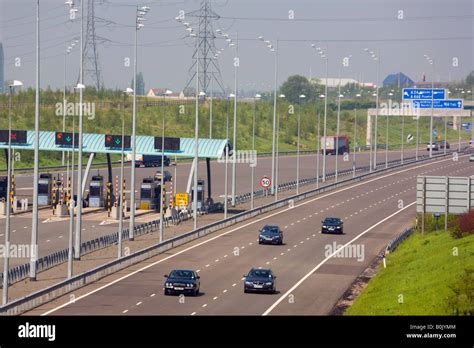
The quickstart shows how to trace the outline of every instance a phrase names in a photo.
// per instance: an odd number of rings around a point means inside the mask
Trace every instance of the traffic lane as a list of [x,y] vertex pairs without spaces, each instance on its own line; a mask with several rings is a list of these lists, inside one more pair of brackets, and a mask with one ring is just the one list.
[[[412,206],[369,232],[334,256],[306,279],[303,283],[293,290],[287,300],[281,301],[269,314],[274,315],[327,315],[342,295],[351,285],[357,276],[363,272],[378,254],[386,246],[388,241],[407,227],[411,226],[417,209]],[[360,214],[361,210],[356,214],[350,216],[349,220],[350,224],[345,223],[345,232],[351,230],[353,226],[362,226],[372,216],[390,215],[402,207],[410,204],[416,200],[416,179],[409,177],[410,179],[407,183],[402,185],[403,189],[398,196],[382,205],[371,204],[370,215]],[[472,171],[472,167],[460,162],[457,166],[444,167],[436,171],[436,175],[467,175]],[[346,241],[333,241],[332,245],[328,243],[325,248],[325,257],[328,251],[333,252],[342,246]]]
[[[96,294],[94,294],[80,301],[78,301],[73,305],[78,305],[80,304],[92,309],[96,307],[96,305],[100,304],[103,299],[96,301],[95,302],[94,297],[96,297]],[[232,273],[228,273],[228,269],[227,267],[224,271],[224,275],[222,274],[218,274],[218,279],[207,279],[206,282],[211,283],[214,285],[219,284],[219,282],[226,274],[231,275],[232,275],[233,281],[235,283],[230,284],[230,283],[226,286],[230,287],[234,284],[238,283],[238,278],[234,278],[237,277]],[[256,265],[253,263],[255,263],[254,259],[257,260],[262,257],[261,253],[261,249],[258,249],[258,251],[255,257],[250,258],[249,262],[245,268],[241,268],[244,273],[247,272],[251,265]],[[195,264],[196,260],[196,256],[198,258],[203,256],[202,249],[206,250],[206,248],[200,248],[198,254],[193,258],[192,254],[191,257],[195,261],[191,264]],[[138,306],[136,307],[140,307],[140,312],[138,312],[142,314],[145,313],[152,313],[146,311],[150,308],[148,304],[147,306],[142,307]],[[171,301],[172,306],[173,307],[168,309],[172,312],[164,312],[167,313],[174,313],[174,311],[178,310],[178,309],[174,307],[176,303],[176,301]],[[137,285],[137,281],[134,277],[138,276],[141,273],[139,273],[127,279],[131,279],[133,280],[129,282],[135,286],[136,283]],[[128,307],[122,310],[127,310],[127,314],[132,312],[129,308],[134,305],[123,303],[124,307]],[[213,245],[209,245],[209,249],[206,251],[209,252],[210,249],[215,250],[219,250],[220,243],[219,245],[219,242],[217,246]],[[72,312],[65,312],[63,311],[69,307],[69,306],[56,313],[63,314],[69,314],[74,313],[74,309]],[[288,233],[285,238],[287,241],[290,236],[290,243],[295,241],[291,239],[291,232],[288,236]],[[250,238],[255,238],[255,231],[252,227],[251,235]],[[283,220],[278,222],[282,224],[288,221],[287,217],[283,217]],[[89,305],[85,305],[80,303],[84,301],[93,301]],[[185,310],[183,311],[189,310],[188,306],[180,306],[178,308]],[[180,257],[177,259],[173,259],[173,264],[177,264],[181,258]],[[217,257],[219,255],[209,255],[207,260],[211,260],[213,257]],[[160,311],[160,308],[153,308],[153,313],[156,313]],[[150,297],[153,292],[156,289],[154,288],[150,289],[148,289],[148,292],[150,292]],[[244,233],[244,231],[240,231],[238,236],[242,236],[248,233]],[[353,204],[357,205],[357,202],[354,202],[354,200],[351,200],[351,204]],[[119,291],[119,293],[122,293],[128,287],[126,285],[123,291]],[[201,307],[207,303],[203,303],[198,307],[204,308],[208,307]],[[272,249],[268,248],[269,249],[262,249],[266,251],[272,250],[276,249]],[[142,299],[133,299],[133,301],[132,302],[136,300],[144,300],[144,298],[140,298]],[[219,263],[220,269],[224,263]],[[106,291],[110,288],[106,288],[100,292]],[[188,264],[189,266],[189,261],[185,261],[187,267]],[[217,296],[218,292],[214,292],[213,295]],[[299,242],[302,244],[305,242],[303,240]],[[235,269],[235,267],[231,266],[230,269]],[[242,242],[244,243],[248,240],[246,239]],[[111,287],[113,287],[117,286],[117,284],[115,284]],[[232,258],[227,260],[236,260]],[[156,292],[154,297],[158,296]],[[198,308],[193,308],[195,313],[196,309]],[[246,249],[249,250],[255,250],[255,248],[253,249]],[[291,211],[296,212],[296,209]],[[310,239],[310,236],[305,237]],[[193,268],[198,268],[198,265]],[[213,275],[217,273],[215,272],[214,271]],[[336,197],[337,200],[340,197]],[[234,243],[230,243],[234,245],[236,244]],[[189,251],[188,253],[185,255],[189,255]],[[276,257],[278,255],[276,255],[272,257]],[[118,311],[112,311],[115,313]],[[226,290],[227,289],[223,289],[222,291]],[[297,245],[295,248],[299,247]],[[237,259],[240,260],[244,260],[242,259]],[[273,220],[272,218],[272,222],[274,222]],[[229,236],[227,237],[231,237],[233,236]],[[197,302],[195,301],[193,300],[193,302]],[[139,302],[141,301],[137,301],[137,303]],[[188,260],[188,258],[185,259]],[[247,260],[247,258],[244,259]],[[146,312],[141,312],[144,311]]]
[[[280,183],[287,181],[294,181],[296,177],[296,156],[290,156],[287,155],[279,157],[279,179]],[[23,198],[27,197],[31,199],[33,191],[32,184],[32,174],[16,174],[15,179],[18,197]],[[316,175],[316,169],[317,155],[301,155],[300,167],[300,178],[313,177]],[[238,174],[236,188],[238,194],[245,193],[249,191],[247,180],[250,175],[250,169],[249,164],[237,163],[236,166]],[[177,179],[174,180],[178,192],[184,192],[186,189],[191,164],[187,162],[179,164],[176,168],[176,173]],[[261,157],[257,159],[256,176],[256,188],[258,185],[258,179],[265,175],[271,176],[271,157]],[[153,167],[149,168],[136,168],[136,191],[139,192],[139,188],[143,178],[147,177],[154,176],[159,167]],[[103,175],[105,185],[108,179],[108,172],[107,168],[92,168],[89,175],[86,180],[86,195],[93,175]],[[212,168],[211,176],[218,178],[223,179],[225,171],[225,164],[214,160],[211,163]],[[339,157],[339,161],[338,165],[340,170],[348,169],[352,169],[353,154],[351,153],[345,162],[342,153]],[[368,165],[369,161],[369,152],[356,153],[356,161],[358,166]],[[224,180],[217,180],[213,179],[213,190],[218,195],[224,194]],[[326,163],[327,172],[329,173],[335,170],[335,156],[327,156]],[[201,159],[198,171],[200,178],[207,178],[207,171],[205,161]],[[68,173],[65,169],[64,171],[59,171],[49,172],[58,180],[63,176],[66,186]],[[130,187],[131,168],[126,166],[124,172],[124,177],[128,191]],[[113,185],[113,189],[115,189],[115,180],[120,174],[120,167],[112,167]],[[400,151],[389,151],[389,160],[395,160],[400,158]],[[414,150],[409,150],[405,151],[405,157],[414,156]],[[231,180],[232,166],[231,162],[228,166],[228,179]],[[164,167],[174,176],[175,166]],[[322,164],[323,156],[319,154],[320,162],[320,170],[322,170]],[[378,155],[378,161],[380,162],[385,158]],[[73,187],[77,189],[77,181]],[[75,177],[77,180],[77,171],[75,171]]]
[[[414,196],[415,188],[414,184],[407,188],[407,182],[403,179],[396,185],[387,186],[391,183],[386,180],[380,193],[366,195],[363,200],[352,199],[367,192],[359,188],[353,192],[346,206],[338,206],[334,201],[328,202],[329,210],[323,209],[318,212],[322,213],[339,216],[343,214],[349,214],[350,227],[346,223],[344,235],[324,235],[318,234],[313,239],[315,222],[311,221],[310,216],[318,213],[317,211],[309,214],[307,220],[292,216],[296,223],[291,223],[290,230],[294,228],[294,234],[300,236],[300,245],[296,244],[292,247],[299,247],[298,252],[292,254],[291,262],[285,262],[284,255],[280,262],[279,260],[269,262],[278,277],[277,281],[281,295],[289,289],[303,276],[316,265],[328,256],[327,251],[334,248],[334,243],[343,245],[358,235],[388,216],[400,210],[397,199],[411,201],[410,195]],[[217,301],[211,306],[207,306],[194,314],[262,314],[276,299],[271,296],[257,296],[253,298],[239,290],[232,292],[227,301]],[[368,236],[372,238],[365,242],[365,257],[363,261],[370,262],[379,250],[405,226],[409,225],[409,217],[414,215],[412,209],[410,214],[402,210],[403,217],[397,220],[393,224],[386,224],[382,230],[378,228]],[[346,284],[338,287],[339,292],[333,292],[331,305],[335,303],[355,277],[365,268],[361,265],[347,265],[343,259],[344,269],[334,269],[346,277]],[[294,301],[299,301],[301,308],[308,308],[308,303],[301,300],[305,294],[293,294],[284,305],[289,306],[287,313],[300,314],[297,307],[291,307]],[[449,173],[467,172],[467,168],[451,170]],[[348,201],[339,201],[340,205]],[[249,300],[255,298],[255,303]],[[332,280],[339,280],[335,276]],[[310,299],[315,298],[313,293]],[[412,178],[408,176],[404,179]],[[313,314],[321,314],[317,312]]]

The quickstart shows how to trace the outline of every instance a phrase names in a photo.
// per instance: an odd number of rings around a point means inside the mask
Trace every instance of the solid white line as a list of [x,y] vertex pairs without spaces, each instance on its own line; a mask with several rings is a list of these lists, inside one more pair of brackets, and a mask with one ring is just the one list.
[[[69,301],[50,310],[40,315],[42,316],[47,315],[65,307],[82,299],[104,289],[129,277],[148,269],[188,251],[208,243],[223,236],[242,229],[273,217],[287,212],[296,208],[325,198],[329,196],[337,194],[381,179],[409,171],[428,166],[433,165],[452,160],[451,158],[423,164],[413,167],[404,169],[400,171],[396,171],[383,176],[378,177],[351,185],[342,188],[314,198],[296,205],[292,208],[288,208],[258,219],[220,234],[189,247],[150,264],[114,280],[78,297],[74,300]],[[467,155],[459,156],[459,158],[469,156]]]
[[195,312],[193,312],[189,315],[193,316],[197,313]]
[[415,201],[385,218],[381,220],[367,229],[345,244],[336,250],[330,255],[328,256],[302,278],[284,294],[274,303],[261,315],[265,316],[267,315],[286,298],[299,286],[309,277],[323,265],[341,250],[351,244],[365,234],[369,232],[381,224],[408,208],[417,203]]

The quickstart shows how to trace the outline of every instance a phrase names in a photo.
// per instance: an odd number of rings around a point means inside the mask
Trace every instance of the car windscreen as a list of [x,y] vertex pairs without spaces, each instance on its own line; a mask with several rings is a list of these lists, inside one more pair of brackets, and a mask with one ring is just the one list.
[[264,270],[256,269],[251,271],[248,276],[251,277],[267,278],[271,278],[271,274],[270,271],[266,270]]
[[333,218],[327,218],[324,220],[324,224],[333,225],[341,224],[340,223],[341,221],[339,219]]
[[174,270],[176,271],[172,271],[170,275],[171,278],[190,279],[194,279],[194,272],[190,271],[182,270]]
[[271,228],[265,227],[267,228],[263,228],[261,232],[262,235],[277,235],[279,232],[278,228],[275,227]]

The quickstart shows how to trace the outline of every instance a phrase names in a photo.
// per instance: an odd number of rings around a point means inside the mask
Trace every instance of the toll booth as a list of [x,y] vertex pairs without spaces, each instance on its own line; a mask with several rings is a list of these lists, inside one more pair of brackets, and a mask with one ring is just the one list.
[[[198,179],[197,192],[197,209],[201,211],[204,207],[205,201],[205,181],[201,179]],[[191,190],[191,207],[193,207],[194,201],[194,185]]]
[[160,211],[160,203],[161,185],[152,177],[144,178],[140,188],[140,209],[149,210],[153,210]]
[[6,202],[8,194],[7,191],[7,186],[8,182],[7,180],[7,176],[1,176],[0,179],[0,200],[5,199]]
[[41,173],[38,182],[38,205],[43,206],[51,205],[52,203],[52,174],[46,173],[42,174]]
[[89,188],[89,207],[104,207],[104,183],[103,176],[99,175],[97,175],[92,177]]

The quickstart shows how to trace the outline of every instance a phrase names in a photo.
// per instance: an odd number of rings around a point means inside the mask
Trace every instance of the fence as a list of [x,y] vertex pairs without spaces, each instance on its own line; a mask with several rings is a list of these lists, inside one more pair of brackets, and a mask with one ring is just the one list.
[[394,251],[401,243],[413,233],[416,229],[415,227],[411,227],[406,229],[405,230],[390,241],[387,246],[386,249],[385,253],[387,254]]

